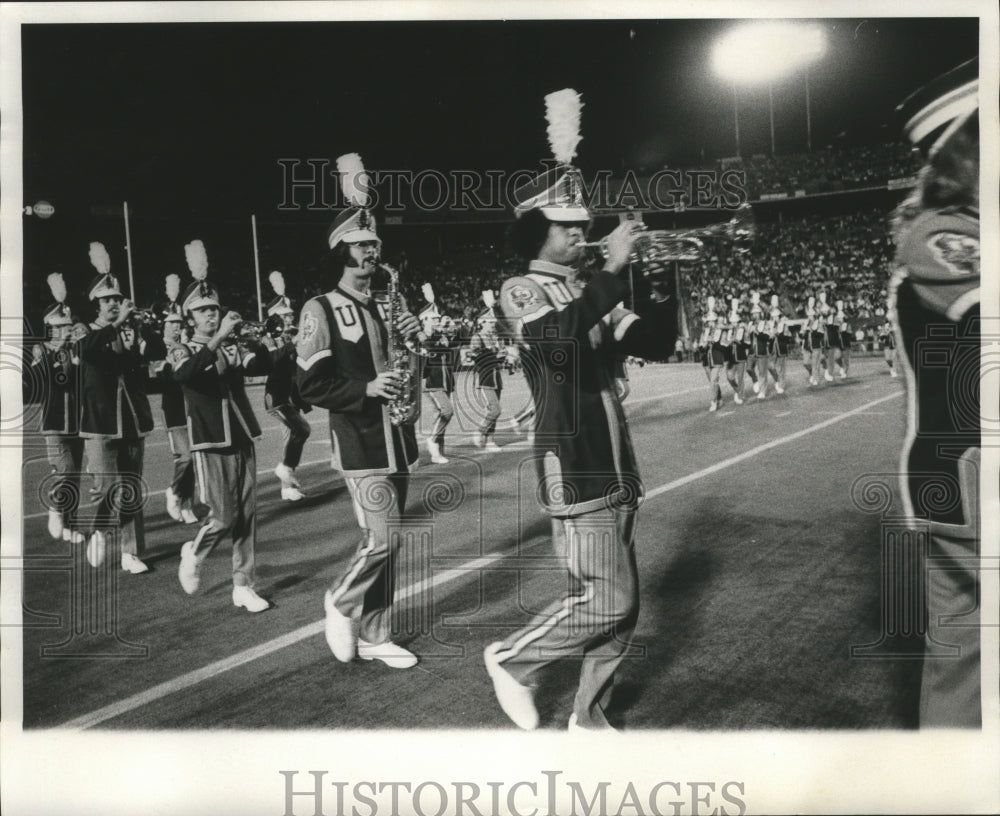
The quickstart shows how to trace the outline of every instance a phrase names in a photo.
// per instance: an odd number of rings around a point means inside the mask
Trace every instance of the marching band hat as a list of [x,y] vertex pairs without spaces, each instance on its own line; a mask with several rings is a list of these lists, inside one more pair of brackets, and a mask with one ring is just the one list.
[[375,217],[370,213],[371,199],[371,183],[359,153],[348,153],[337,158],[337,166],[343,193],[349,207],[339,214],[327,232],[328,245],[331,250],[340,243],[356,243],[366,241],[375,241],[381,244],[381,240],[377,234]]
[[89,300],[95,300],[102,297],[114,296],[123,297],[117,280],[110,272],[110,257],[104,245],[98,242],[90,242],[89,255],[91,263],[98,272],[98,276],[92,280],[89,290]]
[[266,310],[268,316],[286,314],[295,314],[291,304],[290,299],[286,296],[282,295],[278,295],[267,304]]
[[164,323],[171,322],[176,322],[183,323],[183,318],[179,311],[168,311],[164,313],[163,320]]
[[582,103],[579,92],[568,88],[546,95],[545,100],[548,142],[557,165],[514,190],[514,213],[517,218],[530,210],[539,209],[547,220],[558,222],[576,222],[589,221],[592,217],[583,200],[582,174],[572,163],[576,155],[578,145],[581,140],[580,129]]
[[73,321],[70,309],[65,303],[67,292],[63,277],[60,273],[51,273],[46,280],[56,303],[48,307],[43,315],[43,323],[48,326],[72,325]]
[[193,281],[185,290],[182,297],[182,309],[185,314],[195,309],[210,306],[220,307],[220,300],[218,291],[206,280]]
[[926,157],[932,156],[948,139],[978,108],[978,83],[979,69],[978,56],[939,76],[907,97],[896,109],[904,134]]
[[269,282],[275,293],[275,297],[267,304],[267,312],[268,316],[295,313],[292,308],[290,299],[284,294],[286,289],[283,275],[280,271],[276,270],[270,273],[269,278]]

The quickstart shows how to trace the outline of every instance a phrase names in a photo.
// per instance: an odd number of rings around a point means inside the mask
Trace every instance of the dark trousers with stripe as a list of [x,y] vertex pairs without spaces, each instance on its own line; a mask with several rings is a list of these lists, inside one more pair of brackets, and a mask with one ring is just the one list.
[[451,396],[448,392],[440,389],[428,390],[424,389],[426,394],[436,410],[436,415],[431,433],[432,440],[438,445],[443,445],[445,430],[455,414]]
[[545,665],[560,658],[581,660],[580,679],[574,703],[577,724],[586,728],[608,727],[605,711],[611,695],[616,670],[626,655],[634,634],[639,608],[638,576],[634,548],[635,510],[612,510],[608,509],[572,518],[553,519],[554,544],[557,554],[565,558],[574,587],[570,593],[544,610],[528,625],[508,637],[497,655],[504,668],[521,683],[531,683],[532,675]]
[[144,519],[143,512],[144,494],[142,478],[145,442],[143,438],[97,438],[89,449],[96,459],[90,466],[102,489],[100,501],[94,521],[93,529],[107,531],[108,526],[117,527],[122,552],[140,557],[144,550]]
[[231,537],[233,546],[232,559],[233,585],[238,586],[254,586],[256,482],[256,459],[253,442],[247,442],[220,452],[215,450],[198,450],[193,452],[200,501],[209,507],[210,512],[194,540],[194,553],[200,563],[206,559],[222,538]]
[[192,499],[194,494],[194,470],[187,427],[177,427],[167,429],[169,443],[174,465],[171,487],[172,492],[180,499]]
[[392,630],[391,612],[395,588],[395,561],[400,539],[393,527],[405,505],[409,473],[399,473],[391,475],[374,474],[360,477],[344,477],[351,494],[355,513],[363,534],[353,558],[346,571],[333,583],[331,590],[334,606],[344,615],[360,621],[359,638],[369,643],[380,644],[391,640]]
[[281,423],[284,448],[282,464],[292,469],[296,468],[300,464],[304,446],[311,434],[311,427],[299,408],[289,405],[268,410],[268,412]]
[[80,502],[80,484],[84,447],[84,440],[75,435],[45,434],[47,457],[53,474],[57,477],[52,482],[48,498],[48,509],[60,511],[64,526],[71,528],[75,525],[77,513]]

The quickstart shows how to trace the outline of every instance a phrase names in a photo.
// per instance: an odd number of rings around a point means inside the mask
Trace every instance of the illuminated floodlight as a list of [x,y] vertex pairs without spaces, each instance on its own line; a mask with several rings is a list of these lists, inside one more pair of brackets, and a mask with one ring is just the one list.
[[767,22],[749,24],[729,31],[715,45],[712,55],[713,70],[732,83],[766,83],[792,73],[821,57],[826,47],[824,31],[818,26],[792,22]]

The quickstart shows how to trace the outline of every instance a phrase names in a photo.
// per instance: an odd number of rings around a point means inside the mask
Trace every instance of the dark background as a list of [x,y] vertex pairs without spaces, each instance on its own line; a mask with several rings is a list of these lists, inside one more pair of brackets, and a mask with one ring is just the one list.
[[[196,237],[206,243],[213,276],[254,280],[249,215],[257,214],[263,275],[273,267],[285,271],[294,298],[299,275],[318,275],[330,213],[278,211],[283,191],[279,158],[335,160],[342,152],[359,151],[370,169],[534,169],[549,153],[545,132],[543,96],[567,85],[579,90],[585,103],[578,162],[585,173],[674,166],[711,167],[716,158],[734,155],[732,88],[712,73],[710,58],[713,42],[738,20],[644,21],[29,25],[22,28],[25,204],[47,199],[57,210],[51,219],[25,218],[26,314],[48,302],[45,275],[61,270],[75,298],[94,275],[86,254],[90,240],[103,241],[112,257],[112,270],[128,285],[120,202],[129,201],[138,302],[147,303],[161,292],[163,276],[173,271],[188,279],[182,245]],[[978,51],[977,18],[819,20],[828,37],[827,55],[810,70],[813,146],[875,142],[897,137],[893,107],[921,83]],[[805,81],[802,73],[774,85],[777,154],[805,151]],[[770,151],[766,86],[739,89],[742,154]],[[470,240],[502,241],[502,226],[478,229]],[[432,231],[407,228],[395,243],[430,239]]]

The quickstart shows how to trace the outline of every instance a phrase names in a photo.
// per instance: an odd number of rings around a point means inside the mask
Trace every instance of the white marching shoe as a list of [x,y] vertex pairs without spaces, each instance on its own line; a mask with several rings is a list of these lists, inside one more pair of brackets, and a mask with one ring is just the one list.
[[200,583],[200,565],[194,551],[194,541],[188,541],[181,547],[181,558],[177,576],[183,589],[189,595],[194,593],[198,590]]
[[232,601],[235,606],[244,608],[253,613],[258,613],[270,608],[270,603],[261,597],[250,586],[234,586],[232,594]]
[[180,522],[183,521],[181,507],[181,501],[177,495],[173,492],[172,488],[167,488],[165,492],[166,502],[166,509],[169,516],[176,521]]
[[48,512],[48,532],[53,539],[60,540],[64,538],[65,529],[61,511],[50,509]]
[[89,564],[93,567],[98,567],[102,565],[104,561],[106,552],[106,542],[104,534],[100,531],[94,531],[90,537],[87,545],[86,556]]
[[891,368],[890,371],[890,376],[893,378],[897,378],[898,374],[895,368]]
[[824,371],[824,379],[828,382],[832,382],[834,378],[829,370]]
[[757,400],[762,400],[766,399],[766,391],[764,390],[759,390],[757,396]]
[[432,462],[436,464],[445,464],[449,462],[447,458],[443,456],[439,445],[432,439],[427,439],[427,447],[431,457]]
[[83,534],[78,531],[73,530],[67,527],[64,527],[62,533],[62,539],[67,542],[74,544],[82,544],[86,540]]
[[481,449],[484,447],[485,442],[484,435],[478,431],[473,434],[473,443],[474,447]]
[[752,391],[756,394],[760,393],[761,388],[759,380],[752,383]]
[[387,642],[379,644],[372,644],[360,639],[357,642],[357,654],[360,659],[369,661],[374,660],[379,660],[391,668],[402,669],[413,668],[418,662],[418,658],[408,650],[392,642]]
[[340,662],[350,662],[357,655],[357,637],[355,633],[353,620],[341,613],[334,604],[332,592],[328,590],[324,597],[324,607],[326,615],[325,626],[325,635],[327,643],[331,651]]
[[122,553],[121,558],[121,566],[123,570],[132,574],[141,574],[149,571],[149,567],[144,562],[134,555],[126,553]]
[[501,452],[502,448],[495,443],[495,442],[491,440],[486,443],[485,447],[483,448],[484,452],[490,453],[494,453]]
[[181,520],[186,524],[193,524],[198,522],[198,518],[192,508],[190,499],[186,499],[182,503],[180,511]]
[[744,404],[744,400],[743,399],[739,393],[734,393],[734,403],[738,405],[740,405]]
[[294,474],[294,469],[287,466],[280,462],[274,469],[274,474],[278,477],[282,484],[281,493],[281,499],[288,501],[298,501],[304,498],[304,494],[300,491],[300,486]]
[[779,383],[775,385],[775,389],[776,393],[781,394],[785,393],[785,390],[783,386]]
[[488,674],[493,682],[495,694],[502,709],[516,725],[524,730],[533,730],[538,727],[539,717],[534,701],[534,693],[532,688],[521,684],[503,667],[496,656],[503,644],[495,641],[484,649],[484,660]]
[[709,412],[713,412],[717,411],[719,406],[717,400],[710,401]]

